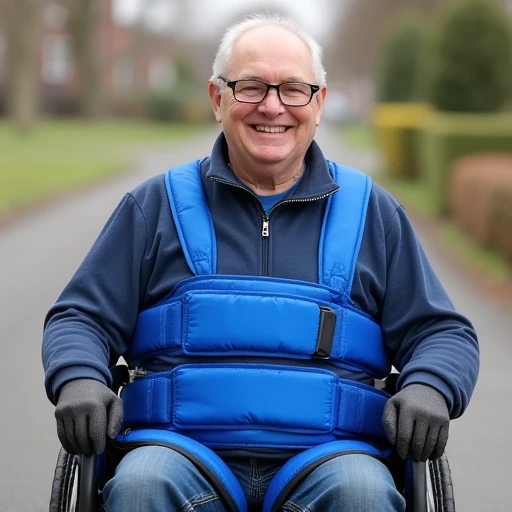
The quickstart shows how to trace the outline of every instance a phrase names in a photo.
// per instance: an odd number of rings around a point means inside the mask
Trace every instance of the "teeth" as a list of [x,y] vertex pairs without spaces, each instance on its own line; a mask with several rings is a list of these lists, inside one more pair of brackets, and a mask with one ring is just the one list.
[[265,126],[258,126],[258,125],[254,128],[258,131],[269,133],[281,133],[285,132],[286,127],[282,126],[275,126],[277,127],[271,126],[273,127]]

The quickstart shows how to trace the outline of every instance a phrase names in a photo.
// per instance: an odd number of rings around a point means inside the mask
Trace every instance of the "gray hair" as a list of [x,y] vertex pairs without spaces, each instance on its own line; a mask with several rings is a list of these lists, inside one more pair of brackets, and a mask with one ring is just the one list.
[[318,85],[322,86],[326,85],[326,72],[322,62],[322,56],[323,52],[321,46],[309,35],[299,29],[293,19],[279,14],[266,14],[256,13],[243,18],[238,22],[230,26],[224,33],[217,51],[212,68],[213,74],[210,80],[214,81],[224,74],[227,70],[235,44],[242,35],[253,29],[264,26],[277,26],[285,29],[294,34],[304,42],[308,48],[312,58],[314,75]]

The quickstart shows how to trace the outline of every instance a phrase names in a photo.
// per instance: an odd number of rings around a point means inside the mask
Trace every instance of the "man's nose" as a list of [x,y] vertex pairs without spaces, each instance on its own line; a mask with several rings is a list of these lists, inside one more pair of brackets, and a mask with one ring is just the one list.
[[269,89],[268,93],[264,99],[259,105],[258,111],[266,114],[267,116],[272,115],[277,115],[284,112],[285,108],[284,104],[280,100],[278,93],[276,89]]

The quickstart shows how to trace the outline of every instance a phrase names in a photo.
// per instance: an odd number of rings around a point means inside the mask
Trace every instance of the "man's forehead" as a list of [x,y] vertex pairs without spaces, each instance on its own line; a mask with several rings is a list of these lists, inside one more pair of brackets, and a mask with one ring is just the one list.
[[263,25],[249,30],[240,36],[234,45],[234,50],[248,46],[250,46],[257,42],[261,44],[265,42],[271,42],[274,44],[278,41],[280,45],[286,44],[288,46],[297,46],[297,51],[304,50],[309,51],[304,41],[298,36],[289,30],[279,26],[273,25]]
[[313,71],[311,52],[305,42],[291,32],[281,27],[271,26],[266,26],[253,29],[242,35],[233,48],[232,58],[230,68],[244,78],[261,78],[261,71],[267,71],[269,66],[288,80],[302,80]]

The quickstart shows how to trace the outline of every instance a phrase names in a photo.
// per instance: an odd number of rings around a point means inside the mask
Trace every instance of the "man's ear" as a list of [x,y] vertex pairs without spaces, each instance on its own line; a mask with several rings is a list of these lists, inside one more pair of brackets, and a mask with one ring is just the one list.
[[212,108],[217,122],[221,124],[221,105],[220,107],[221,99],[221,94],[218,86],[214,82],[210,81],[208,85],[208,93],[212,104]]
[[317,101],[318,107],[316,115],[316,125],[319,126],[323,106],[327,93],[327,89],[324,85],[317,95],[316,99]]

